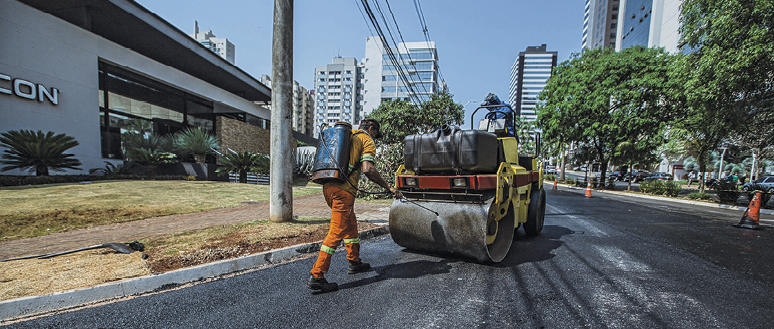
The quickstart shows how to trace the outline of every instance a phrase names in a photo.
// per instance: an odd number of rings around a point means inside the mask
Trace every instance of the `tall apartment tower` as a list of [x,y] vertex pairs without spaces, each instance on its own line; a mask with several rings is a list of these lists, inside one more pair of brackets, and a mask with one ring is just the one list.
[[[438,57],[435,42],[413,42],[399,43],[396,49],[391,49],[398,63],[397,67],[388,54],[379,38],[371,36],[366,38],[365,58],[363,59],[364,69],[364,81],[363,114],[366,115],[378,107],[382,101],[393,99],[400,99],[415,103],[430,99],[431,94],[438,91],[444,83],[439,83],[438,68]],[[401,71],[405,77],[405,81],[401,76]]]
[[225,38],[217,38],[210,29],[202,33],[199,32],[198,21],[195,21],[194,33],[189,35],[207,48],[213,51],[233,65],[235,65],[235,46]]
[[[291,128],[295,131],[312,137],[314,130],[313,122],[314,108],[314,90],[308,90],[301,86],[297,81],[293,81],[292,118]],[[260,80],[262,84],[270,88],[272,84],[271,78],[267,75],[262,75]]]
[[592,49],[600,47],[615,47],[619,22],[619,0],[586,0],[582,42],[581,49]]
[[513,108],[517,112],[528,121],[536,121],[536,116],[535,107],[539,101],[537,97],[540,92],[545,88],[547,80],[551,77],[552,70],[557,64],[558,51],[547,51],[546,43],[539,46],[528,46],[524,52],[520,52],[512,67],[511,73],[509,99],[509,103]]
[[618,21],[622,23],[618,25],[616,47],[617,51],[637,45],[649,47],[664,47],[667,52],[673,53],[678,51],[679,37],[679,16],[681,0],[620,0],[620,16]]
[[331,126],[337,121],[346,121],[357,127],[363,117],[362,106],[362,92],[363,65],[354,58],[346,58],[336,57],[326,66],[317,66],[315,70],[315,98],[314,137],[319,134],[321,125],[325,123]]

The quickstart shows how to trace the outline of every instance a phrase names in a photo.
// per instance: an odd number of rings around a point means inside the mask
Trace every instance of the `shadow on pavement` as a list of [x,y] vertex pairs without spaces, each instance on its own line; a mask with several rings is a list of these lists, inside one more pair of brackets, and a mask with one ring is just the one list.
[[450,263],[457,260],[445,259],[438,262],[423,260],[412,261],[404,263],[375,267],[370,271],[375,271],[378,275],[352,282],[340,285],[338,289],[345,289],[358,287],[373,283],[395,278],[418,278],[423,276],[449,273],[451,269]]
[[[575,232],[567,228],[556,225],[545,225],[540,236],[532,237],[528,237],[520,231],[516,238],[515,238],[508,254],[503,261],[494,265],[496,267],[513,267],[525,263],[545,261],[551,259],[556,256],[551,252],[565,243],[560,240],[562,236],[575,233]],[[550,216],[550,213],[545,216]]]

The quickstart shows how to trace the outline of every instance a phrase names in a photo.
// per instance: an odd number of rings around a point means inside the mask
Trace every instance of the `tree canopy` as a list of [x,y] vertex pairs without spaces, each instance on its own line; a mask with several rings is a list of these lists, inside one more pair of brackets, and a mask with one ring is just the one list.
[[546,140],[561,140],[589,145],[596,153],[596,159],[601,165],[601,172],[606,172],[608,161],[614,156],[625,162],[646,158],[658,147],[662,129],[674,116],[670,102],[666,102],[668,81],[667,74],[671,57],[662,50],[635,46],[616,53],[612,48],[587,50],[582,54],[575,54],[556,68],[539,98],[546,102],[538,106],[538,126],[544,130]]
[[439,129],[443,124],[454,125],[460,125],[464,123],[464,116],[463,105],[453,102],[453,95],[445,91],[440,91],[431,95],[429,100],[417,105],[401,100],[390,100],[382,102],[379,107],[368,116],[381,122],[382,142],[387,144],[402,143],[405,137],[412,134],[427,133]]

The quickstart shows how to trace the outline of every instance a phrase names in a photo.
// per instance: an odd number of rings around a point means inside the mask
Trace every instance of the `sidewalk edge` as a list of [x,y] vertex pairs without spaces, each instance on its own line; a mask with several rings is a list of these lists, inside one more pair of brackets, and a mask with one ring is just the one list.
[[[716,208],[744,211],[748,208],[744,207],[736,206],[695,201],[684,200],[643,194],[641,193],[622,193],[617,191],[599,190],[594,189],[593,193],[602,193],[613,194],[622,196],[626,196],[671,202]],[[761,209],[759,213],[764,214],[774,215],[774,210],[765,209]],[[566,187],[570,189],[585,190],[585,188],[576,187],[563,184],[558,184],[558,186]]]

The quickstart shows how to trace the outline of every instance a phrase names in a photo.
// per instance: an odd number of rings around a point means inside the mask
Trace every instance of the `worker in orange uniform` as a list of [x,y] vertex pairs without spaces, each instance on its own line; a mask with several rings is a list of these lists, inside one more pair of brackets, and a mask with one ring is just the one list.
[[328,272],[332,257],[337,248],[343,240],[349,261],[348,274],[364,272],[370,269],[370,264],[361,261],[359,253],[360,248],[356,218],[353,208],[361,171],[373,182],[389,190],[395,198],[402,198],[402,193],[390,185],[381,177],[374,164],[376,149],[373,139],[381,137],[379,121],[371,118],[366,118],[361,121],[359,129],[352,129],[348,182],[329,182],[324,184],[323,191],[325,199],[332,212],[329,231],[321,246],[318,258],[311,271],[311,276],[307,284],[308,288],[325,292],[337,290],[338,285],[325,279],[324,275]]

